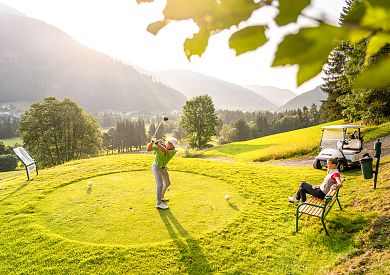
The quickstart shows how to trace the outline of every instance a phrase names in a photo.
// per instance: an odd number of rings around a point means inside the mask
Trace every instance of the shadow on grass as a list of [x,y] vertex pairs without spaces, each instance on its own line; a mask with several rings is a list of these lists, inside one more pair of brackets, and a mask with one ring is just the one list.
[[326,236],[322,229],[321,231],[322,235],[321,242],[330,250],[337,252],[342,252],[349,249],[350,247],[355,245],[354,236],[366,228],[367,228],[369,222],[369,218],[363,214],[355,214],[351,216],[345,213],[343,213],[332,219],[329,219],[325,221],[327,228],[329,232],[329,236]]
[[228,203],[231,208],[236,211],[239,211],[239,208],[236,204],[232,203]]
[[372,227],[369,234],[369,238],[372,244],[372,247],[376,249],[388,249],[390,246],[390,238],[388,237],[390,234],[390,216],[384,213],[384,214],[378,217],[372,225]]
[[159,214],[172,240],[180,251],[180,256],[179,260],[185,265],[186,270],[182,270],[181,272],[185,272],[189,274],[206,274],[212,272],[211,268],[206,259],[197,241],[192,238],[189,233],[184,229],[180,223],[169,209],[167,210],[159,210]]
[[1,201],[5,200],[10,197],[22,190],[23,188],[27,186],[29,182],[26,182],[24,183],[19,186],[13,191],[8,194],[2,198],[0,200]]

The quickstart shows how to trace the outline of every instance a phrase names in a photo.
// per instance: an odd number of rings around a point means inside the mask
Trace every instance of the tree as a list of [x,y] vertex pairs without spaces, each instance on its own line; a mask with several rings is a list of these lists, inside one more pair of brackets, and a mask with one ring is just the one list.
[[215,111],[214,105],[210,96],[206,95],[200,95],[202,96],[197,96],[189,100],[187,100],[183,108],[180,124],[186,131],[186,137],[189,141],[190,145],[200,150],[201,149],[205,148],[207,144],[216,133],[217,117]]
[[310,126],[319,124],[319,113],[317,109],[317,106],[313,103],[310,108],[309,111],[308,115],[309,117],[309,122]]
[[22,117],[20,123],[20,134],[28,150],[42,166],[52,166],[72,160],[86,157],[96,155],[100,149],[102,144],[102,138],[96,121],[89,115],[75,102],[69,99],[65,99],[60,101],[53,97],[46,97],[43,102],[34,103],[26,113]]
[[268,121],[266,115],[263,113],[258,113],[256,117],[256,118],[255,122],[257,130],[256,137],[261,137],[266,135],[270,133],[270,129]]
[[147,136],[149,140],[152,138],[155,132],[156,128],[155,124],[152,122],[151,122],[148,129],[148,134]]
[[234,128],[236,128],[238,132],[238,139],[239,141],[243,141],[248,140],[252,138],[252,132],[250,127],[246,121],[242,119],[240,119],[234,123]]
[[230,125],[226,124],[223,124],[223,125],[220,132],[218,141],[220,145],[221,144],[225,144],[237,141],[239,140],[238,134],[238,130],[234,127]]
[[[267,43],[266,29],[275,22],[280,27],[297,21],[298,17],[306,17],[318,23],[314,26],[302,28],[296,33],[285,36],[279,45],[271,66],[298,65],[297,81],[299,85],[319,74],[333,49],[343,41],[349,40],[353,44],[364,38],[372,36],[370,44],[365,53],[367,59],[376,54],[381,48],[390,43],[388,21],[390,10],[390,2],[386,0],[359,0],[349,9],[351,0],[347,0],[348,7],[343,11],[349,14],[342,16],[342,25],[336,26],[320,16],[316,17],[306,15],[304,9],[311,4],[312,0],[262,0],[258,1],[252,0],[219,1],[211,0],[189,0],[185,1],[175,0],[168,0],[163,12],[165,18],[148,26],[148,31],[155,34],[171,22],[192,19],[198,26],[200,31],[184,41],[184,51],[188,59],[195,55],[201,56],[206,49],[211,36],[236,25],[237,29],[230,37],[229,46],[239,55],[249,51],[253,51]],[[384,55],[378,62],[370,64],[365,70],[361,72],[356,80],[356,85],[361,88],[381,88],[390,86],[390,79],[387,74],[390,69],[390,57]],[[248,25],[253,14],[264,7],[271,7],[279,11],[273,22],[262,25]],[[137,0],[138,3],[153,2],[153,0]]]
[[343,107],[338,103],[337,98],[346,93],[346,79],[344,74],[347,61],[349,60],[349,53],[351,50],[351,46],[348,42],[344,41],[332,51],[329,57],[328,61],[324,70],[325,75],[326,75],[323,79],[325,83],[321,87],[322,91],[328,94],[327,100],[323,102],[323,108],[327,111],[329,121],[337,120],[342,118],[342,111]]

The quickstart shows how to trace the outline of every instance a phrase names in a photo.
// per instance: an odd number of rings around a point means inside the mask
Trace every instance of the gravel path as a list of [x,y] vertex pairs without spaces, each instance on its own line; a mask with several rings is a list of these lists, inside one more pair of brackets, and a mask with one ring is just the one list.
[[[264,164],[276,165],[285,166],[292,166],[297,167],[312,166],[312,165],[314,158],[303,158],[305,159],[284,160],[276,161],[264,162]],[[385,157],[390,155],[390,136],[386,136],[381,138],[382,145],[382,149],[381,158]],[[374,141],[364,143],[364,147],[368,149],[370,156],[374,156],[375,153],[374,148]]]

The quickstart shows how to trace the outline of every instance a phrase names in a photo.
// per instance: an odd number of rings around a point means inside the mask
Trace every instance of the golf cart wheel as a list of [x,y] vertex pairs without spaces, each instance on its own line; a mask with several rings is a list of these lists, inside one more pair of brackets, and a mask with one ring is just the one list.
[[345,171],[346,167],[346,165],[344,161],[339,161],[337,164],[337,169],[341,172]]
[[320,161],[316,159],[313,161],[313,168],[318,169],[322,169],[322,166]]

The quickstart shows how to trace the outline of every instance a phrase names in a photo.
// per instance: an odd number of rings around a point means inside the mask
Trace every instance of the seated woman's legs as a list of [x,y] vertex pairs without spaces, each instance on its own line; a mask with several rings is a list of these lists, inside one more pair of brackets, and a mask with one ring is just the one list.
[[309,194],[319,198],[322,199],[326,196],[325,195],[320,189],[321,188],[313,188],[313,186],[306,182],[302,182],[296,195],[296,199],[299,200],[301,199],[303,203],[304,202],[306,201],[306,194]]

